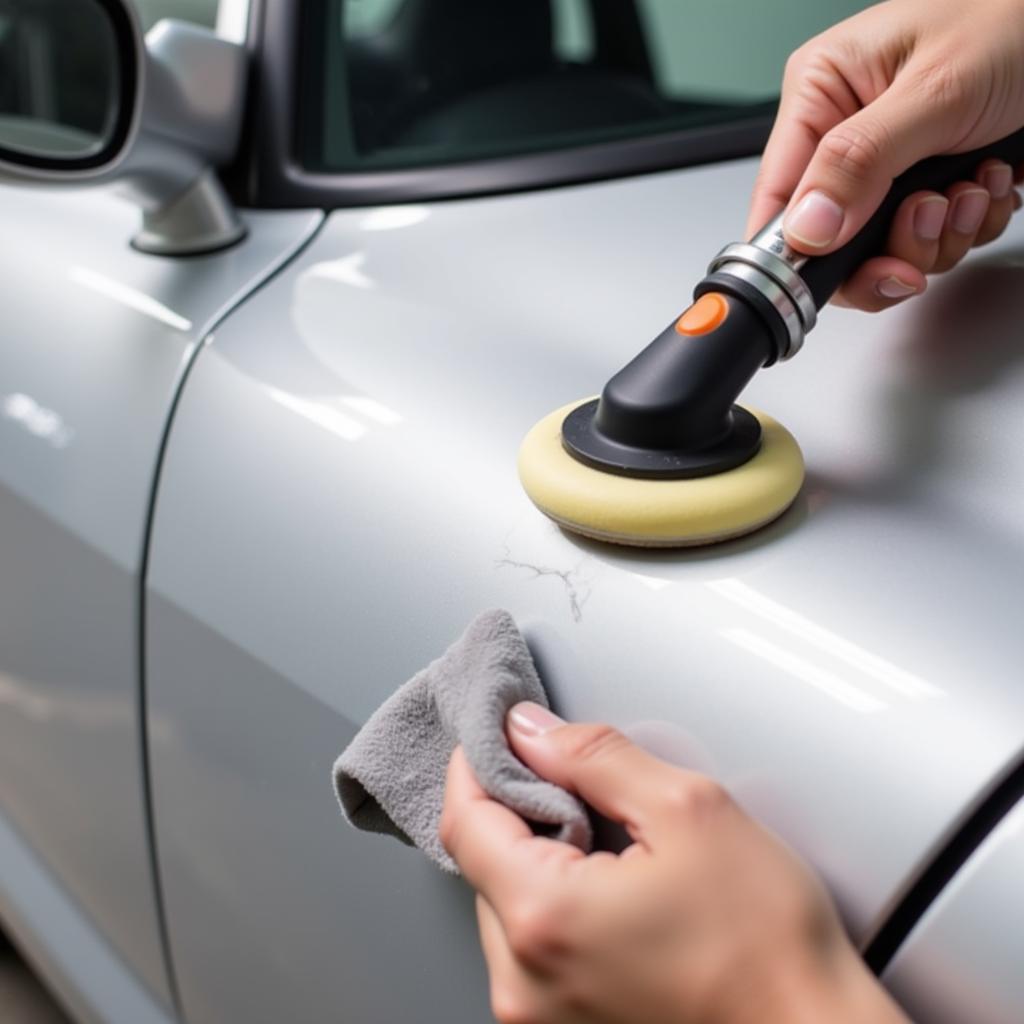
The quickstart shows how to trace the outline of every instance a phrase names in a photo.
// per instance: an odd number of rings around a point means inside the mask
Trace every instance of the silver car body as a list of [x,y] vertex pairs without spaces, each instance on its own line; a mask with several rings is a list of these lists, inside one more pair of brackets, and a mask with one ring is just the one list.
[[[628,552],[565,535],[528,504],[514,474],[519,439],[549,409],[592,392],[682,308],[713,253],[740,234],[756,162],[744,161],[517,195],[340,211],[247,212],[248,240],[224,253],[178,262],[131,251],[132,211],[107,195],[0,189],[5,310],[0,349],[0,916],[81,1020],[140,1022],[487,1020],[486,982],[467,889],[395,841],[351,832],[341,821],[329,784],[332,759],[386,694],[441,651],[483,607],[507,607],[522,625],[556,705],[568,718],[613,721],[663,757],[713,774],[823,874],[858,944],[877,942],[940,855],[1020,767],[1024,734],[1019,627],[1024,571],[1024,385],[1020,341],[1024,239],[1020,225],[904,308],[877,318],[830,308],[797,360],[761,373],[744,397],[791,427],[806,453],[809,479],[797,504],[780,522],[745,540],[685,553]],[[922,1021],[1012,1021],[1024,1005],[1018,875],[1023,856],[1018,809],[994,824],[902,940],[883,978]]]
[[[166,1009],[172,1005],[160,933],[148,828],[144,733],[140,727],[140,587],[156,461],[173,403],[186,369],[212,326],[301,246],[322,219],[316,212],[251,213],[244,244],[217,256],[169,262],[130,249],[137,213],[125,202],[97,193],[2,189],[4,313],[0,335],[0,914],[39,957],[58,960],[57,987],[74,1003],[117,1010],[106,1019],[144,1021],[129,979],[136,978]],[[125,975],[125,990],[114,984],[106,953]],[[47,880],[60,887],[47,900],[40,896]],[[58,913],[61,895],[73,900]],[[91,943],[73,940],[91,933]]]
[[[464,899],[413,852],[342,829],[330,800],[312,801],[332,756],[396,684],[436,655],[481,607],[508,607],[524,626],[556,703],[571,718],[611,720],[671,759],[712,773],[823,872],[859,942],[874,935],[920,866],[1020,756],[1024,722],[1016,642],[1023,565],[1021,386],[1007,334],[1020,317],[1018,231],[906,309],[877,318],[831,309],[799,359],[759,375],[747,397],[789,424],[805,448],[809,478],[799,505],[774,527],[745,541],[693,553],[632,552],[574,540],[539,515],[519,490],[514,461],[522,433],[547,410],[593,391],[683,305],[709,254],[738,234],[756,164],[741,163],[531,195],[331,215],[313,243],[273,282],[220,327],[190,376],[172,432],[158,496],[148,589],[149,705],[157,833],[176,968],[186,1004],[212,1007],[200,1020],[274,1018],[301,998],[313,1021],[342,1006],[357,1020],[395,1020],[429,997],[439,1020],[480,1020],[484,1005],[479,975],[467,1000],[465,962],[476,958]],[[227,986],[210,946],[246,951],[245,974],[273,980],[265,987]],[[416,984],[387,983],[394,964],[416,965]],[[299,930],[282,943],[276,924],[289,919]]]

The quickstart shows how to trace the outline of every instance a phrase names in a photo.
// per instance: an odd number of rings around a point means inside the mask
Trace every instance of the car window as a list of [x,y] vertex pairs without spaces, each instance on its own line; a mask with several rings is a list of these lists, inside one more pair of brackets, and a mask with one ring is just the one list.
[[162,18],[174,18],[193,22],[211,28],[216,28],[218,0],[130,0],[138,13],[145,32]]
[[786,57],[803,40],[868,5],[861,0],[779,0],[756,4],[738,0],[323,0],[310,8],[305,45],[313,58],[308,64],[300,143],[302,161],[313,170],[340,171],[437,165],[506,154],[534,152],[723,123],[770,111],[775,101]]

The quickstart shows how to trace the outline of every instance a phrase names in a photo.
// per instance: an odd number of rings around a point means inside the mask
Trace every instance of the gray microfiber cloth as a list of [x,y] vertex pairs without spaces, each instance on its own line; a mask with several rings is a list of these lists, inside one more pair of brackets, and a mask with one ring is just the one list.
[[512,617],[503,610],[482,613],[444,654],[406,683],[372,715],[334,765],[334,783],[346,820],[359,829],[392,835],[419,848],[445,870],[458,874],[457,866],[441,845],[438,835],[448,764],[455,746],[461,744],[472,769],[484,791],[550,835],[589,851],[593,838],[585,806],[567,791],[538,777],[512,754],[503,731],[506,712],[516,703],[526,700],[549,706],[529,651]]

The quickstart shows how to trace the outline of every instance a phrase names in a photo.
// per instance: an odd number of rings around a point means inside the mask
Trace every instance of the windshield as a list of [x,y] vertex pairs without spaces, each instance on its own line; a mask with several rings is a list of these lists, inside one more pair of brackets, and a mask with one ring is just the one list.
[[306,40],[307,72],[313,72],[302,127],[301,155],[306,166],[319,171],[349,171],[441,165],[504,155],[521,154],[711,126],[771,112],[787,55],[804,40],[863,7],[857,0],[520,0],[323,0],[311,5]]

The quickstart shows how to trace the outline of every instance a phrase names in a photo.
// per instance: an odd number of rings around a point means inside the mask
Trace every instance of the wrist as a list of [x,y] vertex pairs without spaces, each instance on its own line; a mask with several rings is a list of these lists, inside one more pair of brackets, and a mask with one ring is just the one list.
[[734,1003],[733,1010],[717,1020],[714,1024],[821,1024],[822,1020],[834,1024],[910,1024],[909,1019],[864,964],[855,950],[844,940],[841,949],[824,957],[815,951],[787,958],[784,965],[761,983],[739,984],[739,991],[745,990],[745,996]]
[[909,1020],[878,980],[868,969],[852,946],[844,943],[845,949],[825,970],[819,969],[813,977],[798,978],[787,985],[779,1015],[770,1019],[789,1024],[812,1024],[823,1021],[839,1024],[908,1024]]

